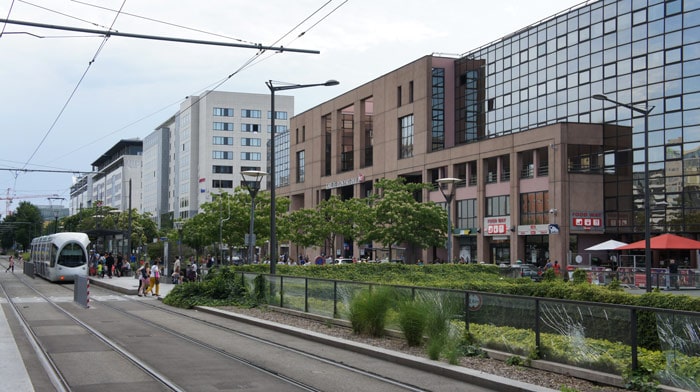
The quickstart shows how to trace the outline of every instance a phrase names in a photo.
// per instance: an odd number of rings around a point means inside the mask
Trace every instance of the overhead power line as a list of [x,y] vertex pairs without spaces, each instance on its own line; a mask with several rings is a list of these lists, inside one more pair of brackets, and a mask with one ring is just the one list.
[[70,31],[96,34],[108,37],[113,36],[153,40],[185,43],[216,46],[220,46],[244,48],[260,50],[272,50],[282,52],[293,52],[302,53],[319,54],[321,51],[313,50],[292,48],[263,46],[262,44],[257,44],[253,45],[249,44],[236,43],[213,41],[187,39],[183,38],[128,33],[124,33],[115,31],[103,30],[87,29],[75,27],[56,25],[52,25],[23,21],[4,19],[0,19],[0,23],[3,23],[58,30]]

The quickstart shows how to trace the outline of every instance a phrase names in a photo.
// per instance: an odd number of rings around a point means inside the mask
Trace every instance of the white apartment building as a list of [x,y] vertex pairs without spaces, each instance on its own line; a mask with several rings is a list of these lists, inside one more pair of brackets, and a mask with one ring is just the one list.
[[[174,217],[187,218],[196,214],[201,204],[211,201],[212,194],[223,192],[232,192],[242,182],[241,171],[248,170],[267,170],[268,153],[267,146],[271,134],[270,121],[270,95],[212,91],[199,96],[188,97],[182,104],[176,120],[173,139],[174,181],[170,187],[174,191],[170,203],[173,207]],[[276,133],[283,133],[288,130],[289,120],[293,115],[294,99],[290,96],[276,96]]]

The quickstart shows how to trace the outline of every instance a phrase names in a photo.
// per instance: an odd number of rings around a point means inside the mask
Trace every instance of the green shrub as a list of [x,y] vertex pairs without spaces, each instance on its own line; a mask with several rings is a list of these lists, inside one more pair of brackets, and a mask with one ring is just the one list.
[[384,329],[386,322],[386,317],[395,300],[395,294],[392,288],[384,286],[377,287],[372,290],[363,290],[351,300],[349,311],[349,317],[353,332],[357,334],[363,334],[375,337],[380,337],[384,335]]
[[420,346],[423,342],[424,334],[427,324],[427,307],[424,302],[416,301],[405,301],[400,304],[398,318],[399,326],[409,347],[415,347]]
[[583,269],[576,269],[573,273],[573,279],[572,283],[575,285],[579,285],[582,284],[587,283],[587,271]]

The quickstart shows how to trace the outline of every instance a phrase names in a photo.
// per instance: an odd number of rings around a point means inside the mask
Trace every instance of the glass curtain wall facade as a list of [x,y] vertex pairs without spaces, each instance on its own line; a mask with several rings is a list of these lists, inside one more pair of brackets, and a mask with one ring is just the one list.
[[[633,127],[632,149],[629,159],[620,161],[620,153],[608,155],[598,150],[591,159],[605,172],[605,195],[606,231],[619,234],[640,232],[643,224],[644,140],[644,117],[629,109],[591,98],[596,94],[603,94],[613,100],[642,108],[655,106],[649,117],[649,168],[652,233],[665,232],[700,234],[700,169],[698,158],[700,147],[700,0],[603,0],[582,5],[463,55],[457,62],[457,108],[456,143],[469,143],[561,122],[604,123]],[[617,188],[634,190],[631,199],[628,192],[618,192]],[[605,145],[618,145],[615,140],[606,140]],[[621,177],[632,183],[619,184]]]

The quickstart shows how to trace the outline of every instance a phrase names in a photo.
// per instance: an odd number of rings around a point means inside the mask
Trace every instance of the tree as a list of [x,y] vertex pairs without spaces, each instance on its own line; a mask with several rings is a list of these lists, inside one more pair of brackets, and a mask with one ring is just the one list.
[[2,237],[2,244],[3,248],[11,248],[14,244],[18,244],[23,249],[28,249],[32,239],[41,235],[41,230],[43,222],[39,208],[28,202],[22,201],[18,206],[14,214],[6,217],[3,221],[13,228]]
[[326,244],[335,244],[337,236],[341,236],[347,239],[363,238],[371,222],[371,208],[366,199],[354,199],[342,200],[336,194],[323,201],[314,209],[301,209],[288,214],[287,220],[290,230],[287,239],[303,247],[322,247]]
[[414,193],[430,188],[430,184],[418,183],[406,183],[402,177],[393,180],[383,179],[377,182],[376,186],[378,193],[373,205],[375,224],[366,237],[389,247],[391,256],[391,247],[400,244],[407,244],[411,249],[412,254],[416,247],[420,249],[434,246],[441,246],[445,241],[445,223],[447,219],[445,210],[434,203],[420,203],[413,197]]

